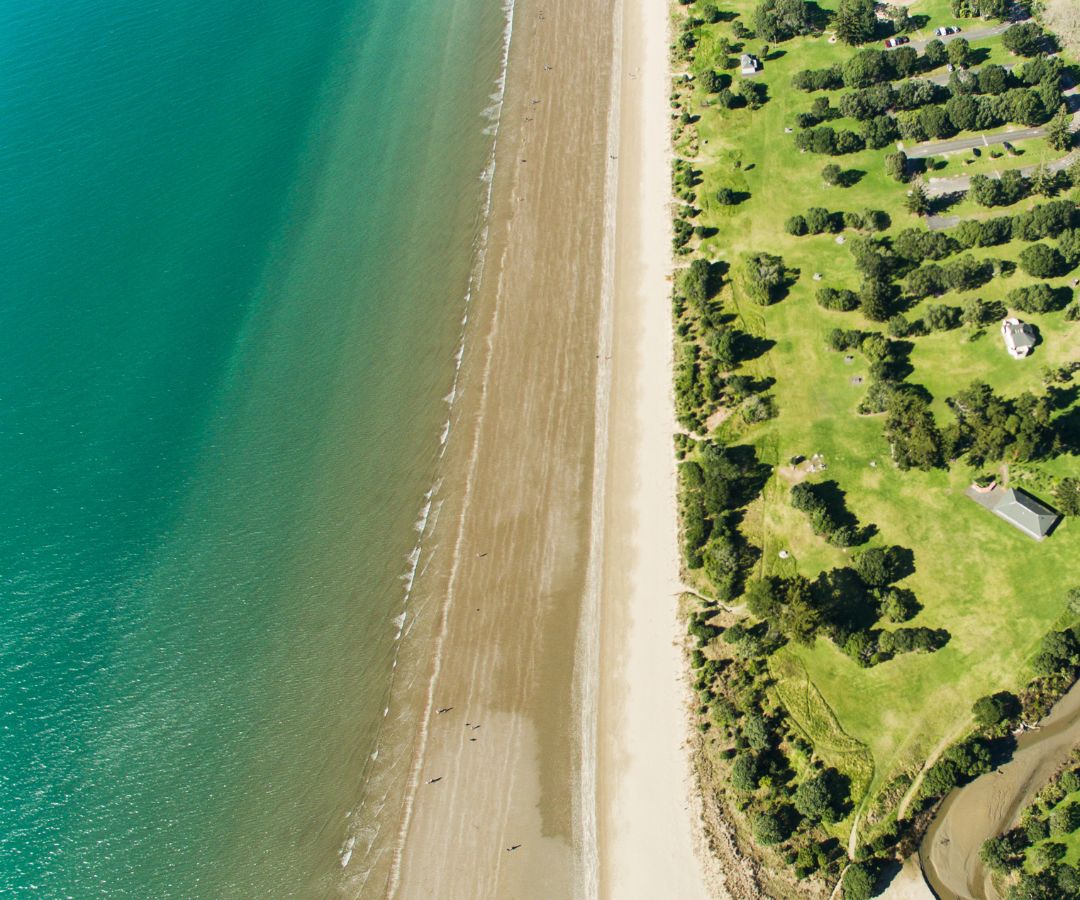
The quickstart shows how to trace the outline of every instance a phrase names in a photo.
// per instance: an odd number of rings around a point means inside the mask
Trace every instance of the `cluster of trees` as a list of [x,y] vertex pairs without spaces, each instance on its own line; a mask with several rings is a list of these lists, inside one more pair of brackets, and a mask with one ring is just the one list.
[[874,0],[839,0],[833,19],[833,28],[838,39],[852,46],[866,43],[874,39],[877,28]]
[[748,610],[762,621],[760,636],[775,635],[771,640],[765,639],[762,646],[775,647],[786,640],[810,646],[819,635],[826,637],[861,666],[873,666],[906,652],[932,652],[947,644],[949,632],[921,627],[913,627],[884,630],[873,627],[879,619],[892,623],[906,622],[919,611],[920,605],[910,591],[895,586],[895,582],[913,572],[912,553],[906,549],[894,546],[869,548],[856,555],[851,566],[829,570],[811,581],[800,575],[789,577],[774,576],[748,581],[744,597]]
[[874,531],[873,527],[861,528],[857,519],[846,507],[843,493],[834,481],[817,484],[802,482],[792,487],[791,502],[794,507],[807,515],[815,534],[825,537],[828,542],[839,547],[851,547],[865,542]]
[[[1080,770],[1074,765],[1057,773],[1023,811],[1018,826],[985,841],[980,850],[980,857],[985,865],[1000,876],[1016,876],[1006,895],[1011,900],[1040,900],[1052,898],[1080,896],[1080,868],[1061,863],[1067,849],[1061,840],[1074,833],[1080,826],[1080,804],[1065,799],[1080,788]],[[1030,871],[1024,871],[1025,860],[1030,860]]]
[[917,301],[930,296],[938,296],[951,290],[956,291],[974,290],[990,281],[994,274],[994,263],[985,259],[979,260],[970,254],[965,254],[946,264],[931,263],[912,270],[905,277],[903,283],[904,292]]
[[1043,243],[1033,243],[1022,250],[1019,259],[1019,266],[1026,273],[1034,277],[1048,279],[1064,275],[1076,265],[1077,244],[1075,238],[1075,231],[1066,233],[1071,236],[1067,246],[1070,257],[1067,261],[1065,254],[1059,249]]
[[1010,206],[1024,198],[1030,190],[1030,182],[1017,170],[1007,170],[998,179],[983,175],[971,176],[968,197],[978,204],[985,207]]
[[805,215],[799,214],[788,219],[785,224],[785,229],[790,235],[801,236],[810,234],[833,233],[848,229],[873,232],[885,231],[892,225],[891,219],[887,213],[881,210],[866,209],[862,212],[832,212],[822,207],[810,207]]
[[866,138],[862,135],[852,131],[842,129],[838,130],[826,125],[803,129],[797,133],[795,139],[796,147],[801,150],[830,155],[841,155],[863,151],[866,147]]
[[1013,54],[1028,57],[1032,57],[1052,48],[1053,42],[1043,31],[1040,26],[1032,22],[1028,22],[1014,25],[1007,30],[1002,37],[1003,46]]
[[736,291],[742,296],[761,306],[768,306],[782,299],[797,273],[786,268],[781,257],[763,252],[743,254],[734,267],[733,280]]
[[924,106],[916,110],[898,113],[895,126],[903,140],[915,142],[950,138],[962,131],[985,131],[1007,124],[1020,124],[1031,127],[1044,124],[1057,112],[1061,104],[1060,91],[1056,86],[1048,95],[1048,102],[1044,98],[1044,93],[1037,88],[1013,88],[1001,94],[980,96],[967,94],[952,97],[943,104]]
[[947,749],[935,763],[928,768],[924,776],[919,792],[920,803],[924,807],[934,800],[947,794],[954,788],[990,771],[992,767],[992,758],[988,742],[980,736],[974,736]]
[[979,17],[988,19],[1003,20],[1008,15],[1009,5],[1008,0],[952,0],[951,6],[952,14],[957,17],[972,18]]
[[767,350],[770,343],[731,326],[732,316],[725,314],[715,298],[722,285],[722,264],[712,264],[698,257],[679,275],[673,301],[676,333],[681,340],[676,352],[675,375],[676,415],[681,425],[690,430],[699,430],[710,413],[721,403],[738,407],[745,422],[757,422],[771,417],[774,413],[771,396],[764,393],[773,383],[768,379],[756,379],[736,371],[742,362],[754,358]]
[[956,419],[955,426],[949,429],[947,436],[952,458],[965,455],[974,467],[994,461],[1024,462],[1044,458],[1056,449],[1055,434],[1051,422],[1054,407],[1047,396],[1037,397],[1027,391],[1014,398],[1005,398],[995,394],[989,385],[976,381],[967,389],[946,400]]
[[1036,205],[1029,210],[1014,216],[1001,216],[984,220],[966,220],[948,232],[949,236],[961,248],[987,247],[1005,244],[1014,240],[1035,241],[1050,237],[1057,237],[1080,222],[1076,204],[1068,200],[1058,200]]
[[753,18],[755,34],[761,39],[770,43],[779,43],[799,35],[808,34],[815,30],[813,11],[805,0],[761,0],[754,12]]
[[[690,633],[698,637],[699,648],[715,641],[717,631],[722,631],[721,658],[708,659],[700,649],[690,655],[695,674],[693,684],[701,703],[699,729],[716,737],[718,757],[726,761],[724,791],[729,800],[729,813],[744,818],[757,843],[767,846],[785,845],[785,855],[792,863],[800,879],[826,869],[835,878],[847,857],[838,841],[825,833],[819,825],[838,822],[851,811],[851,786],[848,777],[814,759],[812,747],[793,725],[781,706],[768,706],[767,671],[761,658],[776,648],[767,626],[736,624],[721,630],[703,621],[711,614],[706,611],[691,615]],[[797,752],[811,764],[796,774],[787,754]]]
[[753,448],[746,446],[726,446],[713,442],[704,442],[696,459],[680,464],[680,496],[685,561],[689,569],[704,569],[719,599],[729,600],[740,594],[745,574],[758,553],[738,531],[735,513],[757,496],[769,475],[769,467],[759,461]]

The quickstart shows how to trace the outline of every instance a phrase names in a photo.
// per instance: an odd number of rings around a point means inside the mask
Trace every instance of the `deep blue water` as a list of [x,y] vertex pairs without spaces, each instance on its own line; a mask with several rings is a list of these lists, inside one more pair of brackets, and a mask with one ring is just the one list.
[[490,146],[481,116],[498,71],[503,13],[487,0],[221,0],[66,0],[44,5],[0,1],[0,685],[0,892],[151,897],[311,895],[328,891],[385,695],[413,521],[433,472],[483,194],[479,175]]

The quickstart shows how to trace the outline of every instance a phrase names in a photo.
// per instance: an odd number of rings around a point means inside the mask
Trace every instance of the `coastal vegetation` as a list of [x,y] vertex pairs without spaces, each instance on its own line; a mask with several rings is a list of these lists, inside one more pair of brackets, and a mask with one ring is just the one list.
[[[1080,435],[1075,269],[1080,263],[1080,169],[1072,155],[1073,114],[1064,87],[1077,76],[1069,53],[1045,56],[1055,37],[1036,20],[988,32],[1008,12],[998,0],[922,0],[883,12],[863,0],[810,4],[797,0],[679,4],[673,48],[674,251],[683,264],[674,287],[676,434],[689,649],[701,776],[740,845],[758,861],[763,891],[779,896],[870,896],[889,862],[912,852],[939,798],[1008,756],[1012,726],[1039,717],[1078,673],[1077,619],[1054,578],[1079,552],[1077,457]],[[1050,536],[1037,544],[963,496],[971,484],[1025,488],[1066,516]],[[1008,147],[927,152],[922,143],[980,134],[1008,126],[1042,129]],[[1020,313],[1039,335],[1031,359],[1011,359],[996,331],[1000,320]],[[944,189],[935,173],[959,163],[961,181]],[[965,39],[933,33],[965,16]],[[880,41],[896,35],[914,43],[884,51]]]

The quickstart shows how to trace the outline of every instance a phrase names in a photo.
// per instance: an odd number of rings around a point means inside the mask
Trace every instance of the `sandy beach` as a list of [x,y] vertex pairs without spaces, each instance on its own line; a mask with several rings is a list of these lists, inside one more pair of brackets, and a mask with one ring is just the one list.
[[524,2],[517,4],[496,165],[488,260],[475,302],[448,478],[464,489],[441,510],[440,551],[422,576],[424,592],[438,600],[436,639],[426,703],[412,757],[411,786],[402,815],[386,893],[399,897],[705,897],[690,810],[684,693],[675,611],[678,571],[671,434],[667,85],[667,5],[656,0]]
[[605,517],[599,721],[599,814],[601,897],[710,897],[696,853],[698,815],[690,784],[685,687],[676,606],[680,591],[673,435],[676,429],[671,388],[669,156],[667,10],[665,3],[629,0],[623,33],[616,268],[614,358]]

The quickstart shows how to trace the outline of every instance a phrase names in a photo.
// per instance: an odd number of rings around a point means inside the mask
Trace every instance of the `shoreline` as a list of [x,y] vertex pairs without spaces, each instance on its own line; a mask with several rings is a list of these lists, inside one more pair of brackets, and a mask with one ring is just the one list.
[[386,894],[400,897],[571,896],[585,876],[589,853],[579,845],[588,805],[577,791],[590,749],[579,724],[588,722],[588,699],[578,700],[578,654],[588,622],[589,554],[595,469],[603,454],[593,426],[601,406],[594,385],[600,384],[603,277],[596,263],[604,244],[604,226],[592,199],[608,176],[607,141],[611,34],[594,24],[604,21],[603,3],[517,3],[492,191],[488,257],[470,312],[454,437],[447,453],[447,494],[441,511],[436,553],[417,581],[436,643],[422,689],[428,698],[413,745],[410,780]]
[[[680,895],[689,899],[724,895],[719,860],[708,855],[689,754],[688,698],[677,608],[679,586],[670,303],[670,141],[667,115],[669,5],[648,0],[622,0],[614,6],[518,0],[494,180],[488,263],[474,298],[462,372],[457,444],[448,454],[446,481],[465,488],[442,505],[438,556],[418,577],[436,647],[425,685],[428,700],[412,755],[409,791],[386,896],[501,897]],[[603,190],[603,215],[597,215],[596,188]]]

